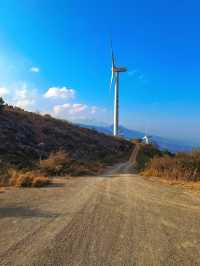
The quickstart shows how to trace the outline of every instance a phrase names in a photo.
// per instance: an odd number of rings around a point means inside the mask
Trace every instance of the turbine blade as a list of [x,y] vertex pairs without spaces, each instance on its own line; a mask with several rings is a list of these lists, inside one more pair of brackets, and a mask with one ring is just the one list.
[[113,79],[114,75],[113,71],[112,71],[110,83],[110,92],[112,88]]
[[115,58],[112,44],[112,38],[110,41],[111,52],[112,56],[112,70],[115,66]]
[[111,50],[112,62],[111,73],[110,88],[110,92],[111,92],[113,80],[114,78],[114,73],[115,75],[114,71],[115,65],[115,60],[114,53],[112,45],[112,38],[110,41]]
[[112,52],[112,70],[115,66],[115,59],[113,49]]

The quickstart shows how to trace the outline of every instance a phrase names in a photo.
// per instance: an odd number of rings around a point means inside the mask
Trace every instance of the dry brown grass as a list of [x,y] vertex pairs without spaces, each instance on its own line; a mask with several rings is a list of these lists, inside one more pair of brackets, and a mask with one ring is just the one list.
[[150,161],[146,167],[143,173],[146,176],[153,176],[170,180],[185,181],[195,182],[200,181],[200,150],[194,150],[193,152],[189,153],[179,153],[172,157],[168,156],[159,157],[155,157],[152,159]]
[[46,176],[42,175],[40,172],[36,171],[30,171],[24,172],[12,169],[10,169],[9,172],[11,178],[10,179],[10,185],[18,187],[42,187],[51,183],[50,179]]
[[0,188],[0,193],[4,193],[5,192],[5,188],[1,187]]
[[67,169],[68,168],[69,168],[72,162],[72,161],[69,155],[65,151],[61,150],[57,151],[59,152],[52,152],[47,159],[41,160],[40,161],[40,167],[41,171],[49,175],[62,175],[66,173]]
[[137,171],[141,171],[145,169],[146,165],[148,164],[150,160],[156,156],[162,156],[162,153],[158,148],[151,144],[148,144],[148,145],[140,143],[141,144],[137,144],[138,148],[138,151],[136,157],[136,164],[135,166]]
[[90,162],[74,162],[70,170],[71,172],[71,176],[80,176],[93,175],[100,174],[103,170],[105,167],[104,165],[98,162],[94,162],[88,161]]
[[98,173],[103,169],[103,165],[101,163],[93,161],[81,161],[73,160],[69,155],[69,154],[62,150],[57,151],[59,152],[54,152],[50,154],[48,158],[40,161],[40,169],[44,174],[52,176],[61,176],[63,175],[78,176],[93,175]]

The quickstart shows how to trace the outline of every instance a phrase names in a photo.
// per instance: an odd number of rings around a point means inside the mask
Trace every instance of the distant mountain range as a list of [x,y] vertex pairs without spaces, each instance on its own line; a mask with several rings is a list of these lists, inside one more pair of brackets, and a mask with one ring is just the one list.
[[[157,143],[162,150],[166,149],[172,152],[176,152],[191,151],[194,147],[192,144],[186,143],[183,141],[172,139],[170,139],[154,135],[151,135],[153,142]],[[119,132],[120,130],[120,135],[126,137],[124,138],[130,139],[143,138],[145,134],[144,132],[136,131],[137,130],[128,129],[122,126],[120,126]],[[112,134],[112,126],[105,126],[87,125],[81,124],[82,127],[84,127],[97,130],[99,132],[110,135]]]

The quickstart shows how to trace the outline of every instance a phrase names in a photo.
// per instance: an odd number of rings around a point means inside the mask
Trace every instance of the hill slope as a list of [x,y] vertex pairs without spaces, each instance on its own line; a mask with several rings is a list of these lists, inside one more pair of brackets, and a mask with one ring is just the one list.
[[107,135],[99,133],[97,131],[80,127],[61,120],[55,119],[49,116],[44,116],[34,113],[24,111],[18,108],[14,108],[10,106],[6,106],[3,111],[0,111],[0,160],[23,167],[29,165],[34,161],[37,161],[40,157],[45,158],[53,151],[57,151],[61,148],[67,152],[73,159],[77,160],[109,162],[116,162],[122,158],[126,160],[130,153],[132,148],[132,144],[125,140],[117,139]]

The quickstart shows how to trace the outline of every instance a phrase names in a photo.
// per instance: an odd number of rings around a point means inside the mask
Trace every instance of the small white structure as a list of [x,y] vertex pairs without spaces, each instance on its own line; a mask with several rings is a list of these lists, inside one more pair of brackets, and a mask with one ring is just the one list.
[[149,136],[145,135],[143,138],[143,142],[146,144],[151,144],[152,143],[151,138],[151,136]]

